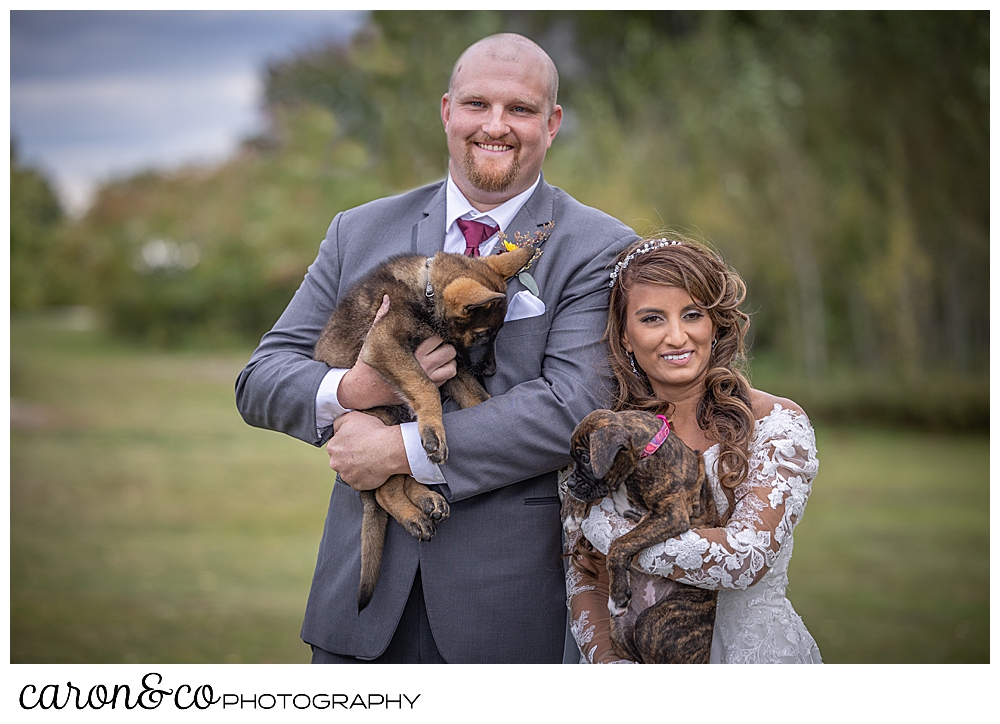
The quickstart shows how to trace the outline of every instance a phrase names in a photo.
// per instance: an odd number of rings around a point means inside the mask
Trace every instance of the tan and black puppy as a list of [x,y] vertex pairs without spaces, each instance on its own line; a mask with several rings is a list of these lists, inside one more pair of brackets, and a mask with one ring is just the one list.
[[678,583],[654,605],[641,612],[631,627],[624,615],[631,598],[628,571],[634,557],[644,549],[696,527],[715,527],[717,515],[701,456],[668,430],[666,420],[648,412],[596,410],[588,415],[576,428],[571,439],[571,453],[575,468],[567,483],[570,493],[579,501],[594,501],[610,494],[624,484],[631,509],[625,516],[639,522],[633,529],[612,542],[607,559],[609,578],[609,608],[612,612],[611,641],[618,656],[643,663],[709,663],[718,593]]
[[[350,368],[360,356],[393,387],[407,404],[363,410],[390,425],[416,418],[423,446],[430,460],[438,464],[446,460],[448,453],[442,417],[441,394],[449,396],[463,409],[490,398],[476,377],[495,373],[494,341],[506,315],[506,282],[531,259],[536,249],[529,246],[482,258],[439,252],[432,258],[408,254],[387,259],[350,288],[332,314],[315,347],[314,358],[336,368]],[[428,541],[436,534],[436,523],[446,519],[450,510],[444,497],[406,475],[395,475],[374,491],[360,492],[363,505],[359,612],[368,605],[378,578],[388,513],[418,539]],[[456,348],[457,374],[439,389],[417,362],[414,351],[424,339],[436,335]],[[386,294],[390,297],[389,309],[376,325],[371,326]]]

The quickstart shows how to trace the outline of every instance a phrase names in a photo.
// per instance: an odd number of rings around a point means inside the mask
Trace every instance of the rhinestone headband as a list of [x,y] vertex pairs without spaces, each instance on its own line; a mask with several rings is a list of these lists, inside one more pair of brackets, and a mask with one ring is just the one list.
[[664,237],[659,239],[646,241],[637,249],[629,254],[621,261],[617,263],[610,276],[610,280],[609,287],[613,287],[616,281],[619,276],[636,256],[650,252],[651,250],[682,244],[677,240],[669,240]]

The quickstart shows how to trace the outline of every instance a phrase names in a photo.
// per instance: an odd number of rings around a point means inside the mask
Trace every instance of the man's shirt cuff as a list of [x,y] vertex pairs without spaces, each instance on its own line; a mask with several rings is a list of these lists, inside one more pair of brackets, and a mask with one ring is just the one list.
[[349,369],[331,368],[321,381],[316,397],[316,425],[318,433],[333,424],[334,420],[350,410],[340,405],[337,395],[340,382]]
[[412,476],[419,482],[426,484],[447,484],[440,467],[429,460],[423,447],[416,422],[408,422],[400,425],[403,442]]

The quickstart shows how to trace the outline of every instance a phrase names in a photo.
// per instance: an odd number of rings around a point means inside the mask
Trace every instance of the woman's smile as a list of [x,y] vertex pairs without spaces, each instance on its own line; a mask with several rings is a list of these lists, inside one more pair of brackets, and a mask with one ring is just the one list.
[[670,363],[678,365],[684,365],[690,360],[693,353],[692,349],[675,353],[669,353],[661,355],[661,358]]

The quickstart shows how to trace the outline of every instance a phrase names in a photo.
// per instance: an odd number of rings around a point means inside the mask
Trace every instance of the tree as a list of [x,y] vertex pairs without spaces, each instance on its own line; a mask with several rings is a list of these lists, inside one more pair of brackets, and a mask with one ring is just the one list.
[[[817,381],[842,368],[875,378],[920,380],[933,372],[982,372],[988,361],[989,301],[989,14],[982,12],[863,12],[519,11],[389,12],[378,12],[347,44],[308,48],[271,64],[265,78],[265,101],[271,128],[236,157],[216,168],[143,176],[109,185],[74,234],[87,240],[105,306],[131,310],[119,316],[135,329],[184,306],[177,329],[235,330],[254,338],[278,315],[314,256],[319,233],[338,210],[443,178],[448,157],[438,109],[455,59],[471,41],[502,30],[525,33],[549,50],[560,71],[559,97],[567,119],[546,160],[545,177],[580,199],[623,220],[642,234],[677,227],[708,239],[747,278],[755,355]],[[145,245],[158,240],[197,247],[200,261],[192,268],[152,273],[135,265]],[[139,322],[140,300],[166,286],[180,290],[146,322]]]
[[18,157],[16,145],[12,140],[10,151],[10,248],[11,311],[36,309],[47,303],[59,301],[56,280],[51,276],[56,235],[64,216],[58,200],[45,176],[37,170],[23,165]]

